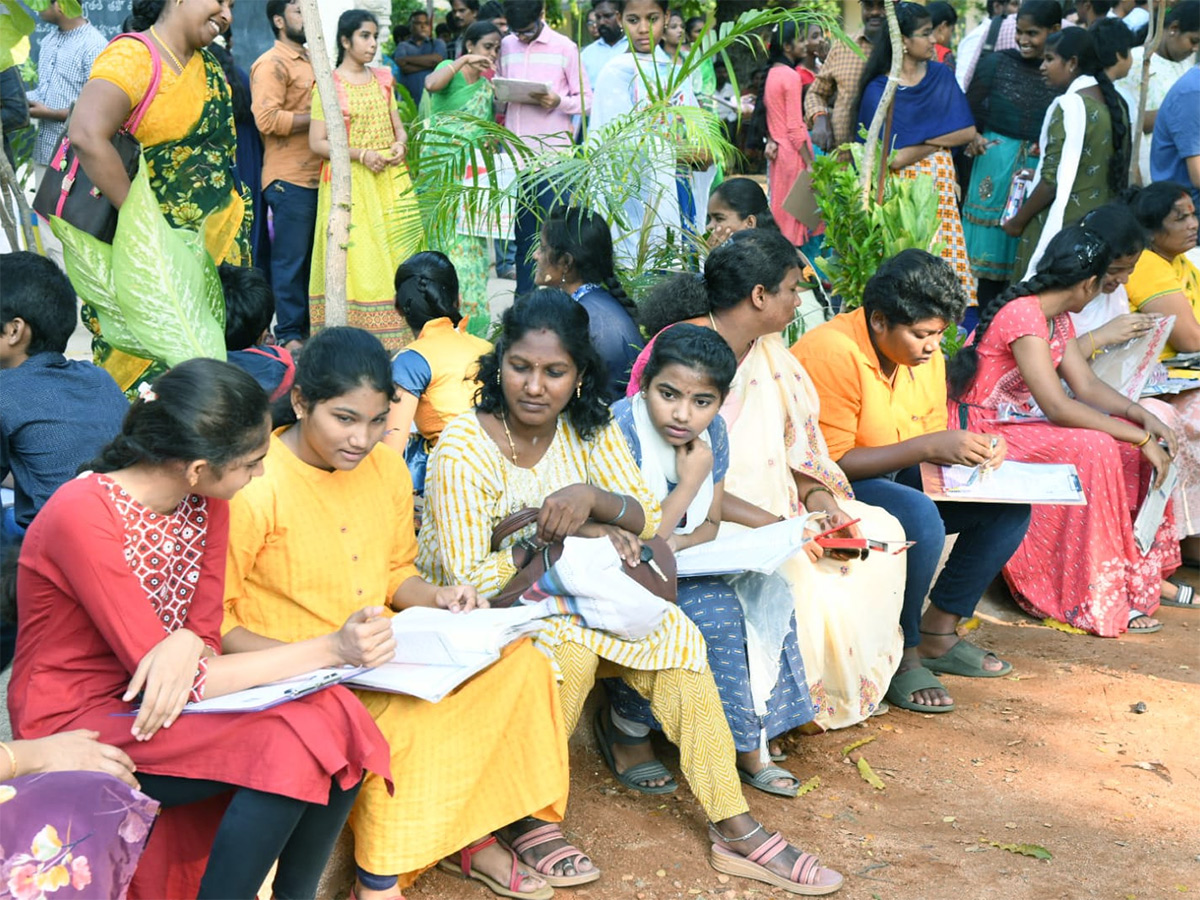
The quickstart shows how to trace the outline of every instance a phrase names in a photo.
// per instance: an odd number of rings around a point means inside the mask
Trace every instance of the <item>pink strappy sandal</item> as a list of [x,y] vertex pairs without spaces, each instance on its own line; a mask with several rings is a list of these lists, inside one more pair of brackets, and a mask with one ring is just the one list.
[[473,870],[472,861],[474,855],[490,845],[498,843],[498,839],[493,835],[473,845],[466,847],[459,851],[457,865],[451,857],[440,860],[437,865],[438,868],[464,878],[479,881],[496,895],[517,900],[550,900],[554,894],[554,888],[548,883],[541,889],[530,892],[521,892],[520,887],[523,879],[529,876],[519,871],[521,863],[516,853],[511,851],[512,861],[507,887],[485,873]]
[[[732,848],[724,837],[710,825],[710,832],[713,842],[710,854],[710,863],[717,871],[762,882],[791,893],[809,896],[827,895],[836,891],[843,885],[843,877],[833,870],[820,866],[816,856],[802,851],[790,871],[790,877],[786,878],[767,868],[767,864],[788,848],[788,843],[779,832],[773,833],[749,855],[742,855]],[[761,829],[762,825],[737,840],[745,840]]]
[[[568,845],[550,853],[533,864],[526,863],[552,887],[571,887],[593,882],[600,878],[600,870],[595,868],[590,871],[571,876],[557,875],[553,873],[554,866],[568,859],[589,859],[585,853],[568,843]],[[549,823],[535,828],[523,834],[510,842],[501,841],[515,856],[524,860],[526,852],[534,848],[556,840],[566,840],[558,824]]]

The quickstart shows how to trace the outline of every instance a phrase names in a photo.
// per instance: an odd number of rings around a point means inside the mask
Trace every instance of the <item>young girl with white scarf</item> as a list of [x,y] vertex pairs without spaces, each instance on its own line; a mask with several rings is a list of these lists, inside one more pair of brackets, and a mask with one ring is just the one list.
[[[648,487],[661,500],[663,515],[659,533],[676,551],[715,539],[721,519],[729,447],[725,425],[718,413],[736,370],[736,360],[728,345],[715,331],[686,323],[673,326],[659,336],[641,378],[642,391],[613,405],[613,412]],[[772,578],[750,574],[726,577],[708,576],[680,578],[678,604],[704,635],[713,672],[738,753],[738,770],[742,781],[768,793],[795,797],[800,783],[795,775],[769,762],[767,749],[771,740],[814,719],[814,712],[797,641],[794,605],[788,585],[779,580],[779,590],[771,592]],[[646,702],[619,680],[606,681],[612,709],[598,714],[597,729],[608,739],[643,739],[654,722]],[[673,789],[673,781],[637,787],[654,792]],[[661,782],[642,772],[643,781]],[[784,609],[782,621],[771,612]],[[782,603],[770,603],[774,594]]]

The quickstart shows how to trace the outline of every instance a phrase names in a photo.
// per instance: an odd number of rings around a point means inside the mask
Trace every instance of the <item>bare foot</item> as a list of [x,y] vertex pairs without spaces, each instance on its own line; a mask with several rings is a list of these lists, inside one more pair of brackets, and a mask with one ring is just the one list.
[[1143,615],[1132,620],[1128,625],[1128,632],[1137,632],[1147,630],[1159,624],[1159,620],[1149,616]]
[[[762,763],[759,749],[745,752],[738,753],[736,763],[737,767],[752,777],[756,775],[765,768],[769,763]],[[781,778],[772,779],[769,783],[773,786],[785,789],[794,788],[798,782],[793,778]]]
[[[544,858],[560,850],[573,846],[564,836],[557,839],[549,840],[535,845],[527,850],[518,858],[532,869]],[[552,867],[551,872],[555,877],[572,877],[596,871],[596,867],[588,857],[580,851],[578,855],[561,860]],[[525,834],[549,824],[536,818],[526,817],[499,831],[498,835],[508,844],[512,844]]]
[[[471,868],[488,876],[502,885],[508,886],[514,855],[507,849],[494,842],[488,846],[473,851],[471,858]],[[534,873],[518,858],[518,874],[521,880],[517,889],[518,893],[534,893],[543,889],[547,883],[541,876]],[[460,865],[458,855],[454,854],[450,858],[456,865]],[[477,845],[472,843],[471,849]]]

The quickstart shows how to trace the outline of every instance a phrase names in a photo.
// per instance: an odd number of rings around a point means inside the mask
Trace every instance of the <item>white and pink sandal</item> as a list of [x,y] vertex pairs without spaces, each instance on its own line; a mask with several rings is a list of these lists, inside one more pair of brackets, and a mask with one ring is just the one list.
[[791,893],[808,896],[828,895],[841,888],[844,878],[836,871],[820,866],[818,857],[802,851],[787,878],[767,868],[767,864],[790,846],[778,831],[774,833],[748,855],[739,854],[731,845],[747,839],[762,829],[761,824],[745,835],[735,839],[725,838],[710,824],[710,835],[713,840],[709,861],[717,871],[762,882]]

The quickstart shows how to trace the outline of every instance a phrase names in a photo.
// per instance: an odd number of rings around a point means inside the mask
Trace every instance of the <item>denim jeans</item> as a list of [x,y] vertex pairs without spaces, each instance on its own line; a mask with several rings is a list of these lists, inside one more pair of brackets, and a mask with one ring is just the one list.
[[[922,492],[918,466],[896,472],[895,479],[878,477],[852,482],[856,498],[865,503],[885,509],[902,523],[907,539],[917,543],[906,552],[907,564],[905,591],[901,617],[905,648],[914,647],[920,642],[919,630],[923,604],[927,594],[932,604],[942,611],[964,617],[971,616],[980,597],[1022,541],[1029,524],[1031,511],[1029,505],[934,501]],[[959,535],[936,585],[932,582],[948,534]]]
[[317,213],[317,190],[275,180],[264,190],[264,197],[272,212],[274,223],[274,239],[271,252],[271,274],[276,303],[276,341],[281,344],[294,340],[305,340],[309,335],[309,277]]
[[549,211],[555,200],[555,190],[549,182],[540,178],[535,181],[531,180],[524,185],[514,221],[515,243],[516,283],[515,295],[519,297],[534,289],[534,264],[531,258],[533,251],[540,241],[540,217],[535,209],[540,209],[543,214]]

